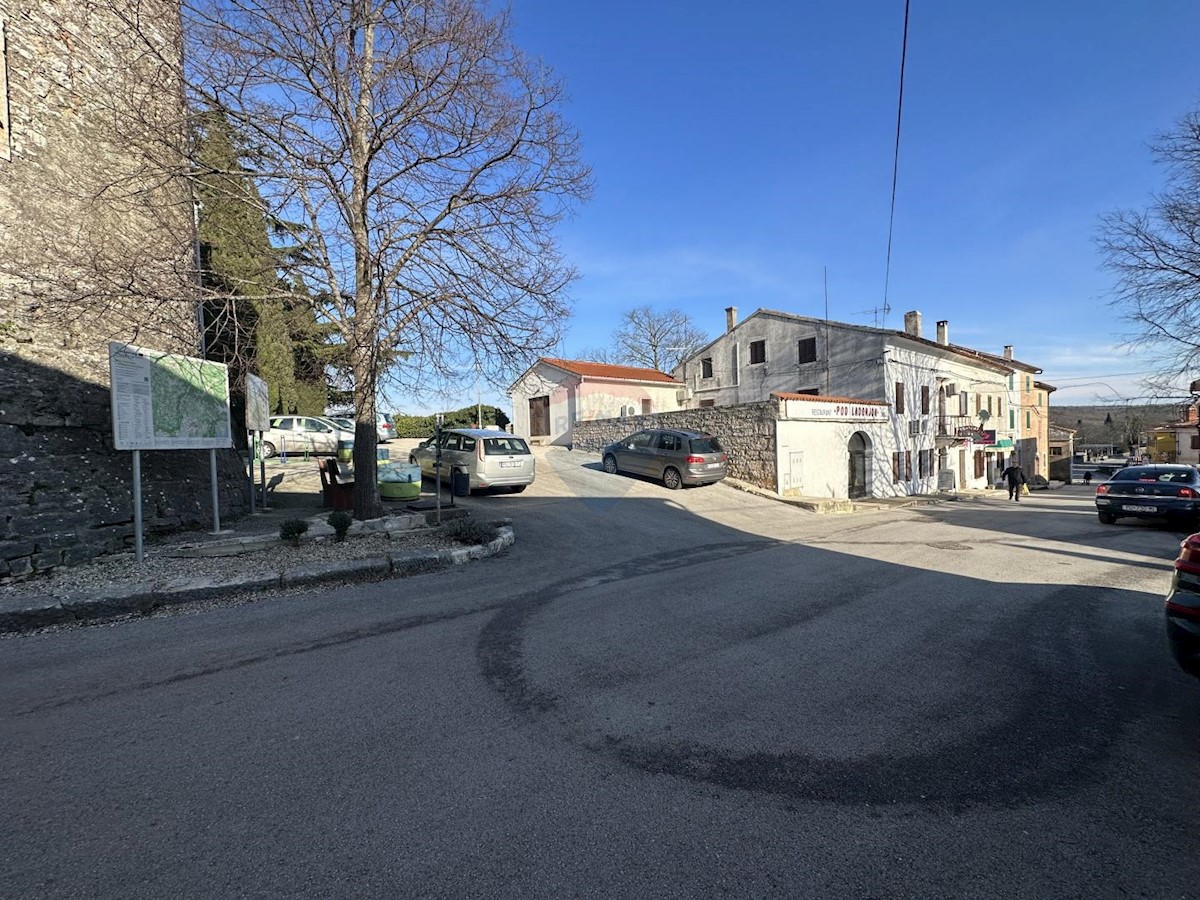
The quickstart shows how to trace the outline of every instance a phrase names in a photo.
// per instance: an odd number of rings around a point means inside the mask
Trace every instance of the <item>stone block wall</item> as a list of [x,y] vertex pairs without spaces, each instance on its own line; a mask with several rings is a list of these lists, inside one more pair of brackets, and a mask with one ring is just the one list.
[[[0,154],[0,582],[130,546],[132,531],[131,453],[112,450],[108,389],[107,341],[117,340],[161,350],[197,355],[199,348],[194,284],[192,206],[179,154],[184,109],[174,67],[180,53],[178,4],[172,0],[23,0],[4,9],[9,118],[9,154]],[[207,452],[143,453],[143,505],[147,532],[211,522]],[[222,515],[243,511],[246,500],[243,468],[235,453],[219,452]]]
[[727,452],[730,476],[776,492],[776,421],[779,406],[775,400],[733,406],[697,408],[648,415],[575,423],[572,432],[572,449],[599,451],[606,445],[640,430],[650,428],[676,428],[710,433],[718,437]]

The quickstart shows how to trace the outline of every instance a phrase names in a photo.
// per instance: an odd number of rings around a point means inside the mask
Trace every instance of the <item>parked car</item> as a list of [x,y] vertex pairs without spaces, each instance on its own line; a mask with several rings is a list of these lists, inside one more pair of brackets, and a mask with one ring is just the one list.
[[686,485],[699,485],[715,483],[727,475],[727,456],[718,439],[710,434],[672,429],[650,429],[633,434],[604,448],[602,458],[605,471],[611,474],[620,472],[643,475],[659,480],[669,489],[674,490]]
[[1174,576],[1165,604],[1166,628],[1169,646],[1176,661],[1183,671],[1200,678],[1200,534],[1192,534],[1182,542],[1180,552],[1174,564]]
[[355,432],[339,428],[332,420],[315,416],[283,416],[270,418],[270,429],[264,432],[262,448],[264,458],[271,458],[281,452],[296,453],[307,451],[314,454],[332,454],[337,453],[339,442],[353,442]]
[[433,477],[440,475],[443,481],[450,482],[454,472],[467,472],[470,490],[494,487],[507,487],[512,493],[520,493],[535,480],[535,459],[525,440],[502,431],[487,429],[444,429],[440,435],[441,469],[435,469],[440,439],[434,436],[410,451],[409,462],[420,466],[422,475]]
[[[385,443],[395,437],[395,428],[387,414],[379,413],[376,418],[377,442]],[[327,417],[341,429],[354,433],[357,425],[352,417]]]
[[1109,481],[1096,487],[1095,502],[1100,522],[1111,525],[1120,517],[1165,518],[1193,527],[1200,524],[1200,471],[1193,466],[1178,464],[1157,464],[1125,467],[1115,472]]

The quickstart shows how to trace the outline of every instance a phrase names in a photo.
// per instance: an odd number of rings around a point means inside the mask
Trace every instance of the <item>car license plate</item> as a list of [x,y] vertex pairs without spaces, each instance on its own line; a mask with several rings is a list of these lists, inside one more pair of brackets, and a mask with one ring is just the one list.
[[517,461],[503,461],[499,463],[501,468],[515,468],[520,467],[521,463]]
[[1157,507],[1140,505],[1125,505],[1123,509],[1130,512],[1153,513],[1158,512]]
[[715,469],[720,467],[720,463],[707,463],[706,466],[707,469]]

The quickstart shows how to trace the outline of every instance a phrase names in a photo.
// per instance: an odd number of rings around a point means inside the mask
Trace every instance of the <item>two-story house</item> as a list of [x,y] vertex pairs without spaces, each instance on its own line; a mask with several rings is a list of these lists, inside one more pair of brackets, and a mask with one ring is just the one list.
[[[736,308],[727,309],[727,331],[681,365],[674,374],[685,386],[688,407],[726,406],[763,400],[774,394],[833,396],[888,403],[891,415],[884,446],[875,448],[876,472],[871,492],[875,495],[925,493],[948,487],[979,488],[994,483],[1016,449],[1020,434],[1020,396],[1013,361],[950,344],[948,321],[938,322],[935,341],[922,336],[920,312],[906,313],[904,331],[835,322],[761,308],[739,323]],[[879,487],[889,473],[891,490]]]

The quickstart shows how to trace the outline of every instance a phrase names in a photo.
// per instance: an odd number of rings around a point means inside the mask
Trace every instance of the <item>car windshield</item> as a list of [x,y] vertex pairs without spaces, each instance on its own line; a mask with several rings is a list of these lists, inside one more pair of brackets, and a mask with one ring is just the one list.
[[719,453],[724,451],[718,439],[712,436],[703,436],[699,437],[691,438],[689,442],[690,452],[698,454]]
[[1196,479],[1196,470],[1181,469],[1165,470],[1153,467],[1128,467],[1115,474],[1113,481],[1149,481],[1175,483],[1190,483]]
[[523,439],[515,437],[506,437],[502,438],[487,438],[484,442],[484,455],[498,455],[529,454],[529,449]]

